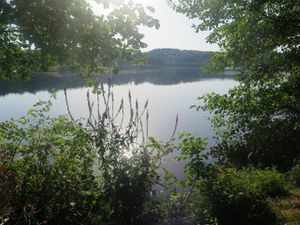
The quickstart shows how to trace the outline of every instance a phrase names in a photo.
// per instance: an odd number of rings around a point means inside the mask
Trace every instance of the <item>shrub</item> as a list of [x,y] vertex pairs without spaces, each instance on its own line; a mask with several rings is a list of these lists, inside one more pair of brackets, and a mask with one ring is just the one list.
[[49,108],[47,103],[41,102],[37,104],[38,109],[33,109],[29,111],[28,115],[17,121],[8,121],[0,123],[0,144],[1,142],[0,155],[1,159],[0,166],[6,172],[0,174],[1,200],[0,210],[1,216],[6,218],[6,224],[80,224],[87,223],[92,224],[94,205],[97,193],[96,182],[92,169],[96,153],[89,142],[90,137],[83,127],[71,121],[66,117],[62,116],[55,118],[49,118],[44,114]]
[[136,138],[135,134],[140,131],[132,124],[137,122],[133,119],[123,130],[114,124],[110,118],[115,118],[104,111],[106,117],[102,116],[101,121],[91,120],[92,115],[86,124],[82,121],[75,121],[72,117],[62,116],[51,118],[47,115],[51,105],[51,101],[37,103],[33,109],[29,110],[28,115],[16,121],[12,120],[0,123],[0,223],[5,225],[28,224],[51,224],[55,225],[72,224],[112,224],[127,225],[142,224],[147,216],[146,203],[152,200],[150,196],[154,194],[153,186],[157,178],[155,163],[150,156],[145,146],[135,144]]
[[268,202],[268,197],[280,196],[287,193],[286,189],[285,189],[282,175],[273,170],[256,170],[252,168],[244,169],[240,171],[232,168],[226,168],[218,172],[217,175],[207,182],[205,188],[205,194],[210,206],[210,216],[217,219],[218,223],[222,225],[242,224],[245,225],[271,225],[282,224],[282,219],[271,207]]
[[297,164],[293,167],[292,168],[290,172],[289,172],[292,183],[298,187],[300,187],[300,164]]
[[218,166],[218,164],[212,164],[206,163],[210,155],[205,150],[205,140],[188,134],[182,134],[179,146],[182,152],[183,159],[188,159],[185,168],[187,184],[191,186],[190,193],[188,193],[186,210],[187,214],[192,221],[199,224],[211,224],[230,225],[234,224],[253,225],[259,224],[264,225],[270,225],[281,224],[282,220],[279,214],[275,212],[268,202],[269,198],[279,197],[288,194],[283,174],[279,173],[274,169],[269,169],[259,170],[251,167],[238,170],[234,168],[229,168]]

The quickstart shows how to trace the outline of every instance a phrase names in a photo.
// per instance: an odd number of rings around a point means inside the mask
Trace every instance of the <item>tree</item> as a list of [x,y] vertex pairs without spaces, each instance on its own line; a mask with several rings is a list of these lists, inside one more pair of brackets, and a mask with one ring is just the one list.
[[133,56],[140,53],[140,49],[146,47],[146,44],[142,42],[143,35],[139,33],[138,26],[142,25],[159,28],[159,21],[146,14],[155,10],[151,7],[143,8],[141,4],[126,4],[119,1],[95,0],[98,4],[102,6],[102,15],[97,15],[93,12],[90,4],[85,0],[0,0],[0,77],[10,80],[18,80],[27,79],[39,71],[46,71],[50,66],[59,65],[67,65],[78,71],[83,68],[87,73],[96,72],[103,72],[108,68],[115,68],[114,60],[121,58],[131,60]]
[[295,160],[299,160],[300,150],[299,144],[300,136],[300,57],[300,2],[285,0],[246,0],[242,1],[230,0],[209,0],[205,1],[197,0],[174,0],[169,3],[179,12],[185,13],[189,18],[200,19],[200,23],[195,25],[195,30],[210,30],[211,32],[207,39],[209,43],[216,43],[221,47],[221,52],[215,54],[211,69],[218,71],[230,66],[240,71],[239,79],[240,85],[232,89],[225,95],[212,94],[202,97],[206,105],[198,107],[215,113],[213,120],[214,126],[218,132],[216,145],[212,148],[214,155],[223,161],[239,166],[243,166],[250,163],[260,167],[266,167],[275,165],[280,169],[285,170],[291,167]]

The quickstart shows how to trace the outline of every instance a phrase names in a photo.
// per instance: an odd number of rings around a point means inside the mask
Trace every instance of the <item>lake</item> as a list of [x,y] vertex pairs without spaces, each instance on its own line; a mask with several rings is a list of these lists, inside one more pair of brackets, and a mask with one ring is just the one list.
[[[149,122],[149,136],[153,136],[159,140],[168,140],[173,132],[177,114],[179,119],[177,131],[184,130],[202,137],[209,137],[209,145],[213,145],[213,131],[207,119],[209,115],[207,112],[198,112],[194,109],[189,109],[192,104],[199,104],[197,97],[210,92],[225,93],[230,88],[238,84],[234,77],[227,74],[212,75],[200,72],[199,68],[170,67],[172,68],[138,69],[127,71],[121,71],[120,74],[112,76],[112,90],[114,94],[116,104],[116,108],[121,99],[128,103],[128,93],[130,89],[133,100],[137,99],[142,107],[148,98]],[[54,116],[67,113],[63,88],[67,88],[70,110],[75,118],[87,117],[88,111],[86,97],[86,93],[89,88],[85,84],[81,79],[72,76],[65,71],[57,71],[52,74],[42,74],[30,81],[21,83],[11,84],[5,81],[0,81],[0,105],[1,109],[0,120],[16,119],[22,116],[39,100],[48,100],[53,89],[56,89],[56,98],[53,102],[53,106],[50,114]],[[103,75],[100,78],[107,87],[108,77]],[[173,170],[178,170],[176,165]]]

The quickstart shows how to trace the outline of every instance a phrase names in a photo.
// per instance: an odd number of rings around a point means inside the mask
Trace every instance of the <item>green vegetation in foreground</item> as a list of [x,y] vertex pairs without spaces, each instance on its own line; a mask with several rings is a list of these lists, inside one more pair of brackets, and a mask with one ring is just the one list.
[[[23,117],[17,121],[11,120],[0,123],[0,225],[50,224],[54,225],[77,224],[133,225],[166,223],[182,220],[190,224],[213,225],[270,225],[297,224],[299,220],[300,136],[300,42],[300,2],[284,0],[262,0],[244,1],[218,0],[168,0],[174,9],[200,22],[195,25],[196,30],[211,30],[208,41],[219,45],[223,51],[214,54],[211,69],[216,72],[226,68],[240,68],[239,85],[224,95],[210,94],[200,97],[205,103],[195,108],[212,112],[212,123],[216,133],[216,144],[207,152],[205,139],[184,132],[172,138],[169,142],[161,143],[153,138],[147,139],[147,127],[148,121],[147,102],[143,108],[128,95],[130,118],[126,123],[119,124],[115,117],[124,115],[124,101],[117,107],[113,107],[113,95],[100,84],[95,87],[96,103],[92,103],[88,92],[88,107],[90,114],[86,120],[74,120],[73,115],[50,118],[47,114],[51,107],[51,102],[40,102]],[[89,73],[115,69],[114,61],[122,57],[129,60],[144,47],[137,26],[141,24],[158,27],[158,22],[147,15],[141,5],[125,4],[98,0],[105,7],[113,10],[108,17],[95,16],[86,2],[82,0],[37,1],[33,0],[0,1],[1,10],[0,35],[0,76],[12,80],[29,78],[32,73],[56,64],[69,65],[75,68],[85,68]],[[175,149],[181,151],[181,155],[173,158],[186,161],[185,180],[179,180],[160,162]],[[99,108],[98,99],[104,100],[103,112]],[[206,162],[213,157],[217,159],[212,163]],[[146,7],[148,11],[153,12],[153,7]],[[142,140],[141,144],[137,143],[138,137]]]
[[[0,154],[0,222],[5,225],[28,224],[79,224],[146,224],[157,220],[152,214],[152,209],[156,204],[153,186],[158,178],[156,166],[160,159],[159,154],[155,157],[150,157],[148,150],[144,145],[136,143],[137,134],[141,132],[134,124],[140,124],[145,108],[140,112],[136,109],[130,109],[136,117],[132,117],[126,126],[120,126],[120,122],[111,119],[122,115],[123,108],[122,103],[118,112],[96,109],[97,115],[92,112],[92,103],[88,101],[90,116],[87,120],[73,120],[72,116],[60,116],[56,118],[51,118],[47,115],[51,107],[51,101],[45,102],[40,101],[29,111],[27,115],[16,121],[11,120],[0,123],[0,141],[1,145]],[[97,97],[112,102],[111,94],[101,96],[98,92]],[[129,103],[133,105],[130,98]]]
[[274,207],[281,211],[281,214],[286,218],[285,225],[296,225],[300,224],[300,188],[296,188],[298,189],[292,189],[290,192],[290,196],[284,197],[285,198],[275,199],[273,202]]

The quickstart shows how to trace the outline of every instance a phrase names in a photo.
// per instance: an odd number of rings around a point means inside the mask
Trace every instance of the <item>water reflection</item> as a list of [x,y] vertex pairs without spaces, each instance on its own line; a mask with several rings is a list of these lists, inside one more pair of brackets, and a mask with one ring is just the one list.
[[[112,78],[113,90],[116,103],[120,102],[122,98],[127,98],[129,89],[134,99],[138,99],[142,103],[149,99],[150,127],[150,135],[154,136],[161,140],[165,140],[169,138],[173,130],[175,118],[178,113],[179,121],[178,130],[185,129],[193,133],[200,132],[202,136],[212,136],[212,130],[207,120],[208,112],[197,112],[188,108],[192,105],[199,104],[196,97],[211,92],[224,93],[231,87],[235,86],[237,83],[232,76],[227,76],[223,75],[213,76],[209,74],[201,73],[197,67],[192,68],[173,67],[171,68],[161,68],[142,70],[124,71]],[[53,116],[67,113],[63,90],[65,86],[68,90],[69,102],[73,113],[76,118],[86,117],[88,114],[86,104],[86,93],[88,89],[84,81],[65,72],[63,75],[55,75],[43,74],[35,78],[29,82],[23,82],[12,84],[5,81],[0,81],[0,110],[1,108],[0,120],[7,120],[11,118],[17,119],[24,115],[29,108],[39,100],[48,100],[50,96],[49,91],[57,90],[57,98],[53,103],[51,114]],[[100,78],[105,84],[108,80],[108,76],[101,76]]]
[[[225,79],[234,77],[230,74],[222,74],[214,75],[202,72],[198,67],[160,67],[156,68],[137,68],[130,70],[121,71],[119,74],[112,77],[112,85],[122,85],[132,83],[136,85],[146,83],[158,85],[174,85],[189,82],[195,82],[215,78]],[[0,96],[4,96],[11,93],[22,94],[26,92],[35,94],[36,92],[43,91],[62,90],[64,87],[69,88],[79,88],[87,86],[84,80],[71,74],[69,71],[63,71],[53,74],[48,74],[46,73],[38,75],[29,81],[13,83],[4,80],[0,80]],[[108,83],[108,76],[104,75],[94,75],[104,83]]]
[[[178,131],[185,130],[203,137],[210,137],[208,141],[210,146],[215,142],[212,138],[214,133],[207,119],[210,113],[188,109],[192,104],[199,104],[197,97],[210,92],[225,93],[230,88],[238,84],[234,77],[222,75],[214,76],[200,72],[197,68],[171,68],[162,68],[143,70],[127,71],[123,71],[118,75],[112,78],[113,87],[112,88],[116,104],[120,103],[123,97],[128,110],[128,92],[130,89],[134,102],[137,98],[142,105],[149,99],[149,135],[153,136],[159,140],[168,140],[173,132],[176,116],[179,115]],[[33,79],[32,81],[13,84],[3,81],[0,82],[0,120],[17,119],[24,115],[28,109],[39,100],[48,100],[50,96],[49,90],[57,89],[57,98],[53,102],[53,106],[51,112],[51,116],[56,116],[67,113],[63,90],[64,86],[68,88],[68,95],[70,108],[75,119],[89,116],[86,98],[86,94],[89,88],[85,86],[84,81],[67,73],[63,73],[63,75],[55,75],[43,74]],[[179,178],[183,176],[183,163],[171,163],[169,167]],[[106,83],[108,79],[106,75],[99,78]],[[128,111],[124,113],[128,116]],[[103,85],[107,88],[107,84]]]

